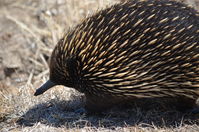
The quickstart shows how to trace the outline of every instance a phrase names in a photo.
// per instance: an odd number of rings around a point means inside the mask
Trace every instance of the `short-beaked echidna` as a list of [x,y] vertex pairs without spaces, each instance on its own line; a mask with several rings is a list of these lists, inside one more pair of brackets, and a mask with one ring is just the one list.
[[180,97],[192,100],[196,100],[199,96],[199,13],[195,10],[181,3],[165,0],[150,0],[142,1],[132,0],[132,1],[116,4],[93,15],[87,18],[68,33],[59,41],[52,54],[50,64],[50,77],[49,81],[36,91],[35,95],[39,95],[55,85],[62,85],[73,88],[85,94],[86,98],[86,108],[91,110],[100,109],[104,109],[115,104],[119,104],[125,101],[130,101],[136,98],[146,98],[173,97],[175,98]]

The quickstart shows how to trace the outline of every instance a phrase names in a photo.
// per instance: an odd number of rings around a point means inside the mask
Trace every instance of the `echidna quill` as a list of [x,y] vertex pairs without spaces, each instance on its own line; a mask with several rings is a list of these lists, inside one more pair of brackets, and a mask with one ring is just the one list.
[[97,13],[86,19],[63,37],[56,46],[52,54],[50,64],[50,77],[48,81],[36,91],[35,96],[39,95],[43,93],[47,90],[56,85],[62,85],[73,88],[85,94],[86,98],[86,107],[88,110],[103,109],[107,108],[115,104],[119,104],[126,101],[128,102],[132,101],[136,98],[160,98],[164,97],[173,98],[181,98],[195,101],[199,96],[199,13],[195,10],[181,3],[165,0],[151,0],[141,1],[133,0],[131,1],[117,4],[112,6]]

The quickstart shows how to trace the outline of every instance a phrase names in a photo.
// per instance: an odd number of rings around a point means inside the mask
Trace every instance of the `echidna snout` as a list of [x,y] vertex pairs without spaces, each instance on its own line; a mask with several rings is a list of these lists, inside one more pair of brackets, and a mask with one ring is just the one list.
[[49,80],[38,89],[36,91],[34,94],[34,96],[38,96],[38,95],[42,94],[49,89],[55,86],[56,84]]

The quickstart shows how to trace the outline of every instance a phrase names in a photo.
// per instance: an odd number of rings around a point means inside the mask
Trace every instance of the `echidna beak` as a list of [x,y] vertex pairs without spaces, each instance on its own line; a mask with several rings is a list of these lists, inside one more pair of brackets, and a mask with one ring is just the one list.
[[46,91],[56,85],[55,83],[49,80],[48,81],[39,88],[38,88],[34,94],[34,96],[37,96],[44,93]]

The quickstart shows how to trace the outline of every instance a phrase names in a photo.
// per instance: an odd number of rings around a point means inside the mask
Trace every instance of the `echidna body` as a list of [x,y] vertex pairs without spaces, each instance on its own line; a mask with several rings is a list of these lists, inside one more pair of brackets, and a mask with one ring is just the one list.
[[131,1],[114,5],[106,9],[101,11],[86,19],[63,37],[58,43],[53,52],[51,57],[50,68],[50,80],[37,91],[35,95],[41,94],[54,85],[63,85],[74,88],[81,92],[85,93],[87,100],[87,108],[91,109],[104,108],[127,100],[130,101],[136,98],[177,97],[181,97],[196,100],[199,95],[199,13],[193,9],[181,3],[164,0],[159,1],[153,0],[145,1]]

